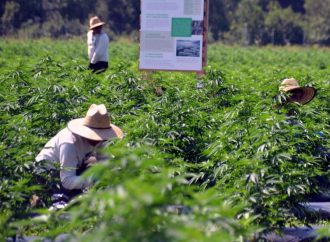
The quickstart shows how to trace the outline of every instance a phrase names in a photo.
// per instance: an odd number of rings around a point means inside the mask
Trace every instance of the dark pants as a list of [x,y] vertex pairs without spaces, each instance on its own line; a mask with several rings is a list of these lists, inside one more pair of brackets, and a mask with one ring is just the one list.
[[93,73],[101,73],[105,71],[108,67],[108,62],[101,61],[93,64],[91,62],[89,65],[89,69],[91,69]]

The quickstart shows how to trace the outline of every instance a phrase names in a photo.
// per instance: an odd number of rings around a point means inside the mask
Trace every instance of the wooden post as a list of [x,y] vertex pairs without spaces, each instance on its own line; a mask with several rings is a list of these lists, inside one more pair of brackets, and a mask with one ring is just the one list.
[[207,55],[208,37],[209,18],[209,0],[204,0],[204,9],[203,28],[203,32],[202,55],[202,70],[196,72],[197,79],[200,79],[205,73],[204,67],[207,65]]

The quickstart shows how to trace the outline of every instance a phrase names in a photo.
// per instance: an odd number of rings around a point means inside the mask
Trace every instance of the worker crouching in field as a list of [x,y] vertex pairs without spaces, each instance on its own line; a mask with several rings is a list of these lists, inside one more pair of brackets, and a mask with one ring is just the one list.
[[90,25],[89,30],[87,34],[88,56],[89,58],[89,69],[96,73],[100,73],[105,71],[108,67],[108,52],[109,40],[108,36],[102,29],[102,27],[105,23],[100,20],[97,16],[90,18]]
[[90,165],[98,161],[96,154],[96,150],[102,146],[104,142],[112,138],[123,138],[123,133],[121,129],[110,122],[110,118],[106,108],[103,104],[100,105],[92,104],[84,118],[75,119],[69,122],[66,128],[57,133],[44,147],[36,157],[36,161],[45,161],[59,163],[60,189],[52,192],[60,196],[65,196],[65,202],[78,194],[82,193],[83,189],[87,188],[91,185],[92,181],[84,179],[80,176]]
[[[293,78],[285,79],[281,82],[279,90],[287,95],[286,99],[283,103],[297,103],[303,106],[313,100],[316,95],[316,88],[306,86],[304,87],[299,86],[298,81]],[[330,179],[326,176],[319,176],[315,178],[320,189],[317,193],[312,195],[308,200],[315,202],[319,202],[330,201]],[[326,162],[324,164],[324,172],[327,171],[330,160],[330,155],[329,151],[323,144],[319,143],[320,144],[315,144],[314,156],[318,157],[322,157]],[[302,124],[297,115],[293,107],[293,109],[288,110],[287,117],[288,124],[301,126]],[[320,138],[324,137],[324,133],[320,131],[313,133]],[[296,134],[297,138],[301,138],[300,134]]]
[[302,105],[306,104],[312,100],[315,96],[316,94],[316,90],[312,87],[300,87],[298,83],[298,81],[293,78],[287,78],[289,79],[285,79],[282,81],[279,89],[280,91],[288,94],[287,102],[296,102]]

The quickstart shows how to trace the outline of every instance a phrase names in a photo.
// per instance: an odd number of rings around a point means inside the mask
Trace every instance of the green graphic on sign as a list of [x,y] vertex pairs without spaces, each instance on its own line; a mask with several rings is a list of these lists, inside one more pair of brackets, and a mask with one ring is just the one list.
[[172,18],[172,27],[171,36],[174,37],[191,37],[192,35],[192,18]]

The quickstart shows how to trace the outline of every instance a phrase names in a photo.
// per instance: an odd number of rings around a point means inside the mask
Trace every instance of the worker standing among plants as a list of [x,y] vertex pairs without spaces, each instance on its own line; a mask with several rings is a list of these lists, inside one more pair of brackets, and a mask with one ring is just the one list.
[[90,186],[92,181],[84,179],[80,176],[88,167],[98,161],[98,158],[95,152],[106,141],[112,138],[123,138],[123,133],[121,129],[110,122],[110,118],[106,108],[103,104],[100,105],[92,104],[84,118],[75,119],[69,122],[66,128],[57,133],[44,147],[36,157],[36,161],[47,161],[51,164],[55,162],[60,164],[60,168],[59,175],[61,188],[57,191],[54,191],[54,193],[62,194],[66,196],[68,201],[72,197],[82,192],[86,188]]
[[99,17],[95,16],[90,19],[90,23],[89,30],[87,34],[88,55],[89,59],[89,69],[90,69],[95,73],[100,73],[105,71],[108,67],[108,52],[109,40],[108,36],[102,29],[103,25],[105,25],[105,23],[101,21]]

